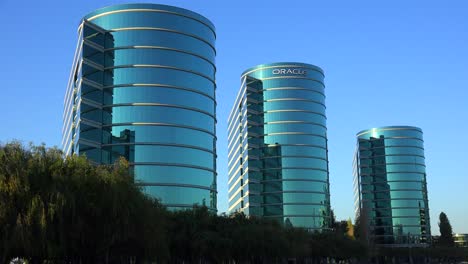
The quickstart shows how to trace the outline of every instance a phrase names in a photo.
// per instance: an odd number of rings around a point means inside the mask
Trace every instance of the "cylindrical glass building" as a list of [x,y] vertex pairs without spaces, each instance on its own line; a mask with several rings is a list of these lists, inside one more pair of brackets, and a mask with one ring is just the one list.
[[424,153],[423,140],[423,134],[421,128],[406,126],[390,126],[370,129],[362,131],[357,134],[357,148],[354,161],[354,167],[356,207],[356,212],[369,230],[369,239],[376,244],[398,246],[413,244],[424,246],[428,244],[431,239]]
[[216,211],[216,144],[215,126],[216,122],[215,79],[215,40],[216,36],[213,24],[203,16],[188,10],[165,5],[149,4],[122,4],[99,9],[85,16],[79,28],[79,41],[68,89],[65,100],[63,149],[66,154],[84,154],[97,163],[110,164],[122,155],[129,160],[136,180],[142,184],[146,192],[158,198],[170,209],[189,208],[195,204],[207,206],[211,210]]
[[313,230],[321,230],[329,227],[330,213],[330,205],[325,102],[323,70],[316,66],[302,63],[284,62],[259,65],[244,72],[241,78],[242,85],[230,115],[228,132],[229,148],[228,160],[229,176],[229,212],[241,211],[247,214],[276,219],[288,225],[303,227]]

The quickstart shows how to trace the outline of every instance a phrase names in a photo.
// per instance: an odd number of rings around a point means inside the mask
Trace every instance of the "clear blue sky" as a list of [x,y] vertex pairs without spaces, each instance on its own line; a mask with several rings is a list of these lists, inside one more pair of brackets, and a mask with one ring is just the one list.
[[[440,211],[446,211],[455,231],[468,233],[468,135],[468,1],[462,1],[277,1],[202,1],[162,0],[157,3],[173,5],[193,10],[207,16],[217,26],[218,142],[218,208],[222,212],[227,210],[227,150],[226,127],[228,114],[239,87],[239,75],[247,68],[259,64],[280,61],[297,61],[315,64],[325,69],[326,85],[331,193],[331,202],[338,219],[353,217],[352,164],[356,132],[370,127],[393,125],[409,125],[421,127],[424,131],[432,230],[433,234],[439,234],[437,224]],[[96,8],[123,2],[90,0],[68,1],[51,0],[33,1],[0,0],[0,78],[1,84],[0,107],[0,141],[5,142],[14,139],[37,143],[44,142],[49,146],[60,145],[63,99],[77,38],[76,31],[80,18]]]

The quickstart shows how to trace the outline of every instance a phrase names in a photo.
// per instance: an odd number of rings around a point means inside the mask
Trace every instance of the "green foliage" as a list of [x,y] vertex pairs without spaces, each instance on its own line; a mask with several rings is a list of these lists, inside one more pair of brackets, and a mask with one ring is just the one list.
[[43,146],[24,148],[20,143],[11,143],[0,147],[0,262],[4,263],[16,256],[30,259],[34,262],[45,259],[61,259],[70,262],[104,262],[137,256],[149,259],[167,259],[168,253],[166,234],[165,209],[156,201],[144,195],[128,173],[128,163],[121,159],[113,166],[94,166],[83,157],[74,156],[63,159],[61,152],[56,149],[47,149]]
[[444,246],[453,247],[454,245],[454,240],[452,232],[452,228],[449,220],[447,216],[444,212],[441,212],[439,216],[439,224],[438,222],[440,232],[439,245]]
[[[95,166],[82,157],[72,156],[65,159],[58,149],[48,149],[43,146],[30,146],[26,148],[15,142],[0,146],[0,263],[6,263],[15,258],[25,259],[30,263],[153,263],[283,263],[291,261],[314,263],[323,261],[328,257],[339,259],[352,259],[367,258],[369,241],[365,239],[364,225],[358,217],[356,221],[356,241],[349,237],[350,223],[346,221],[336,221],[333,215],[330,230],[314,234],[304,229],[292,227],[291,222],[284,224],[262,218],[248,217],[243,214],[217,215],[205,207],[169,212],[156,200],[146,196],[130,175],[128,163],[123,158],[111,166]],[[452,248],[438,248],[430,253],[423,249],[414,249],[412,255],[427,254],[436,257],[452,254],[462,257],[468,255],[466,251]],[[407,251],[397,250],[387,252],[383,249],[379,254],[400,255]]]

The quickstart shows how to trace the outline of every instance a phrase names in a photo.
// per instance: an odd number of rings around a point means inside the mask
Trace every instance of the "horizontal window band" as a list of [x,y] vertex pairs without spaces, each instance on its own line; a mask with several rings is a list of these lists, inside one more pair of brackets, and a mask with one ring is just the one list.
[[117,32],[121,31],[138,30],[152,30],[157,31],[168,32],[182,35],[194,38],[205,43],[206,44],[210,47],[211,47],[214,52],[215,56],[216,54],[216,50],[213,44],[212,44],[207,40],[199,36],[193,34],[187,33],[180,31],[171,29],[155,27],[126,27],[124,28],[119,28],[109,29],[108,32]]
[[191,165],[187,164],[173,163],[151,162],[134,162],[128,164],[132,166],[145,165],[166,166],[175,167],[181,167],[192,168],[196,169],[205,170],[213,173],[216,175],[217,175],[216,171],[206,167]]
[[319,83],[320,84],[323,86],[325,86],[325,83],[324,85],[323,81],[313,78],[308,77],[296,76],[277,76],[279,77],[275,77],[259,78],[260,81],[274,80],[277,79],[300,79],[307,80]]
[[327,140],[327,137],[323,135],[310,133],[296,132],[276,132],[272,133],[268,133],[260,135],[261,136],[266,136],[283,135],[303,135],[319,137],[324,139]]
[[[284,147],[282,146],[290,146],[295,147],[293,146],[304,147],[312,147],[322,149],[327,151],[327,148],[319,145],[303,144],[295,144],[297,145],[289,144],[267,144],[269,145],[265,145],[257,147],[253,147],[250,145],[246,146],[248,147],[248,150],[253,149],[259,149],[278,146]],[[245,145],[244,147],[246,147]]]
[[360,168],[365,168],[380,167],[384,167],[388,165],[416,165],[426,167],[426,165],[424,164],[412,162],[397,162],[393,163],[389,163],[375,164],[370,165],[362,164],[359,165]]
[[281,124],[310,124],[323,127],[323,128],[328,129],[323,124],[315,123],[317,122],[300,121],[272,121],[268,122],[265,122],[264,125]]
[[216,154],[215,150],[212,150],[191,145],[181,144],[170,143],[156,142],[136,142],[134,143],[120,143],[106,144],[102,144],[102,147],[123,146],[134,146],[138,145],[149,146],[164,146],[177,147],[194,149],[204,151],[215,155],[216,158]]
[[267,183],[284,182],[298,182],[296,181],[303,182],[312,182],[323,183],[328,184],[330,182],[323,180],[317,180],[307,179],[297,178],[294,178],[290,179],[280,179],[264,180],[260,180],[260,183]]
[[383,140],[392,139],[407,139],[416,140],[424,142],[425,141],[421,138],[417,137],[399,136],[393,136],[389,137],[377,138],[366,139],[358,138],[358,142],[359,144],[359,140],[365,140],[364,143],[370,142],[374,142]]
[[379,155],[371,156],[359,157],[359,160],[372,160],[376,158],[391,157],[418,157],[426,159],[424,155],[414,154],[387,154],[385,155]]
[[[423,150],[425,149],[422,147],[411,145],[393,145],[391,146],[382,146],[370,148],[359,147],[358,151],[371,151],[375,149],[390,148],[415,148]],[[363,156],[360,153],[359,152],[359,157]],[[367,157],[367,155],[364,155],[364,157]]]
[[126,65],[120,65],[111,67],[107,67],[103,69],[106,70],[121,69],[142,68],[149,68],[166,69],[179,71],[192,74],[197,75],[206,79],[213,83],[216,90],[216,83],[214,79],[213,77],[213,79],[209,76],[201,73],[189,70],[171,66],[160,65],[144,64],[130,64]]
[[403,191],[411,192],[417,194],[415,193],[420,193],[423,195],[427,195],[427,191],[426,191],[423,189],[405,188],[401,188],[397,189],[380,190],[370,191],[366,191],[362,190],[361,194],[370,194],[383,193],[387,193]]
[[246,72],[241,75],[241,78],[245,77],[251,73],[254,72],[267,69],[280,68],[286,67],[293,68],[302,68],[311,70],[315,71],[319,73],[324,77],[325,77],[323,71],[318,70],[318,68],[316,68],[304,65],[285,64],[283,65],[275,65],[263,67],[256,68],[251,70],[251,71]]
[[[316,159],[320,160],[327,161],[327,158],[315,156],[311,156],[297,155],[281,155],[277,156],[263,156],[258,159],[263,160],[268,159],[285,158],[301,158]],[[254,159],[255,161],[255,158]]]
[[311,113],[319,115],[324,117],[325,120],[326,118],[326,117],[325,113],[322,113],[308,110],[290,109],[282,109],[280,110],[270,110],[262,112],[264,113],[277,113],[292,112],[296,112]]
[[217,193],[217,190],[210,187],[208,187],[200,185],[182,184],[174,183],[158,183],[150,182],[138,181],[137,179],[136,184],[139,186],[146,186],[144,187],[151,186],[156,186],[175,187],[179,187],[196,189],[200,189],[212,191]]
[[207,115],[211,117],[215,120],[215,124],[217,122],[215,116],[215,115],[203,110],[191,107],[170,104],[154,103],[121,103],[119,104],[105,105],[101,108],[109,108],[125,106],[143,106],[166,107],[182,109],[198,112]]
[[364,177],[368,177],[381,176],[379,175],[385,176],[387,174],[405,174],[409,173],[414,174],[420,174],[425,176],[426,174],[425,172],[407,171],[403,171],[399,172],[394,172],[376,173],[370,173],[372,174],[366,173],[360,173],[359,176]]
[[322,105],[325,109],[326,107],[326,105],[322,102],[314,100],[298,98],[278,98],[276,99],[270,99],[262,101],[264,102],[278,102],[291,101],[295,101],[308,102]]
[[95,15],[87,19],[85,19],[85,23],[88,23],[94,25],[94,23],[90,23],[90,20],[91,21],[99,17],[100,17],[112,14],[128,12],[152,12],[165,13],[179,16],[191,19],[204,25],[208,27],[213,33],[216,39],[216,33],[214,27],[215,26],[210,25],[207,23],[197,18],[180,13],[175,12],[166,10],[158,9],[139,8],[135,8],[133,9],[125,9],[110,11],[98,14]]
[[209,59],[201,55],[197,54],[193,52],[182,50],[174,48],[161,46],[141,45],[135,45],[131,46],[121,46],[110,48],[106,48],[103,52],[117,50],[139,49],[154,49],[172,51],[194,56],[204,60],[209,63],[213,66],[215,73],[217,70],[216,65]]
[[361,185],[366,186],[371,185],[369,186],[374,185],[382,184],[395,183],[403,182],[406,183],[420,183],[426,185],[426,182],[422,181],[408,180],[390,180],[388,181],[384,181],[368,183],[362,183],[361,181]]
[[164,126],[177,127],[195,130],[207,133],[207,134],[212,135],[215,139],[216,141],[216,136],[213,132],[199,128],[194,127],[190,126],[175,124],[167,123],[147,122],[129,122],[125,123],[116,123],[104,125],[101,127],[106,128],[116,126]]
[[139,87],[143,87],[164,88],[169,88],[183,90],[192,92],[200,94],[205,96],[212,100],[216,103],[216,102],[215,98],[205,93],[198,90],[193,89],[184,87],[168,85],[166,84],[159,84],[139,83],[135,83],[131,84],[123,84],[108,86],[103,87],[103,89],[125,88]]
[[384,131],[396,131],[400,130],[417,131],[421,133],[423,133],[421,129],[414,127],[388,127],[386,128],[382,128],[372,129],[361,131],[356,134],[358,137],[362,135],[370,133],[374,133]]
[[[324,169],[308,167],[281,167],[279,168],[275,168],[261,169],[260,171],[278,170],[293,169],[312,170],[321,171],[329,173],[328,172],[328,171]],[[252,166],[249,166],[249,168],[252,168]]]
[[297,90],[306,91],[310,92],[317,93],[323,96],[325,102],[326,95],[322,92],[314,89],[303,87],[299,87],[283,86],[280,86],[276,87],[268,87],[261,90],[259,91],[263,93],[270,91],[285,90]]
[[420,201],[424,202],[429,200],[428,199],[422,198],[393,198],[391,199],[362,199],[362,202],[387,202],[400,200],[413,201]]
[[276,145],[285,146],[296,146],[311,147],[320,148],[326,150],[327,150],[327,148],[319,145],[307,144],[268,144],[265,146],[263,147],[272,146],[278,146]]
[[361,210],[367,209],[367,211],[377,211],[394,210],[408,209],[415,210],[424,209],[425,211],[429,211],[429,208],[427,207],[394,207],[376,208],[367,208],[359,207],[361,208],[357,208]]

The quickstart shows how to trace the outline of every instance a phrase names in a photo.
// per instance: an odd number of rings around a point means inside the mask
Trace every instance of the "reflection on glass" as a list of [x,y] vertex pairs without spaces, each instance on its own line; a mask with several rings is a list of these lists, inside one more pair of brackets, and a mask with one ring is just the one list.
[[210,21],[200,15],[185,9],[155,4],[123,4],[103,8],[86,15],[79,28],[79,39],[71,76],[67,90],[64,111],[64,133],[62,143],[65,155],[79,154],[85,155],[96,164],[111,164],[122,156],[129,161],[132,175],[147,193],[159,199],[171,209],[189,208],[195,205],[205,205],[212,211],[216,211],[216,194],[215,75],[215,36],[214,27]]
[[430,241],[430,229],[426,183],[425,165],[422,132],[419,128],[409,127],[383,127],[385,128],[371,129],[358,133],[358,143],[354,163],[355,188],[356,194],[357,215],[367,218],[364,222],[368,223],[370,238],[374,243],[384,245],[399,245],[416,244],[425,247]]
[[[229,118],[228,134],[229,146],[228,162],[229,174],[229,212],[242,212],[248,215],[260,216],[276,220],[288,226],[296,226],[318,231],[329,228],[330,219],[330,208],[325,108],[324,99],[323,72],[315,66],[297,63],[276,63],[265,65],[261,65],[247,71],[242,77],[242,86]],[[281,74],[283,67],[291,72],[301,73],[300,77]]]

